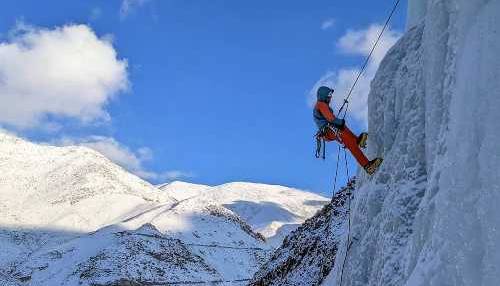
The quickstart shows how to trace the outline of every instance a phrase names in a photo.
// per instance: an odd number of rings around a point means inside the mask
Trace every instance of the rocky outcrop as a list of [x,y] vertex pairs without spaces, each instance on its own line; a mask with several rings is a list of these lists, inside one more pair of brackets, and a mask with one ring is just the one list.
[[338,192],[326,206],[313,217],[308,220],[301,226],[287,237],[285,239],[281,247],[276,251],[268,262],[258,271],[249,285],[254,286],[274,285],[277,286],[289,286],[320,285],[336,263],[338,249],[346,230],[347,222],[349,197],[351,196],[354,189],[354,180],[345,188]]

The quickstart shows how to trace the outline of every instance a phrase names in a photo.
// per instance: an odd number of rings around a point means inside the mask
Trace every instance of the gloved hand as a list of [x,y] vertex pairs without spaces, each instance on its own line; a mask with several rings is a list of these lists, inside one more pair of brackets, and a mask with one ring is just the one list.
[[332,123],[332,125],[336,128],[340,130],[343,130],[345,127],[345,121],[344,119],[336,118],[335,118]]

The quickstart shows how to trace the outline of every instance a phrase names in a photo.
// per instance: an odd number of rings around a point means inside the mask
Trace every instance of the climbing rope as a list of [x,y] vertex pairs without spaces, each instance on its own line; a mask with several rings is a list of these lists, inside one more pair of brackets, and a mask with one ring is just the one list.
[[[335,194],[336,190],[337,181],[338,175],[338,169],[340,156],[341,148],[340,144],[338,145],[337,158],[335,172],[334,183],[333,190],[333,194]],[[345,150],[344,151],[345,153]]]
[[348,163],[347,156],[346,148],[344,146],[344,154],[345,164],[346,174],[348,182],[349,182],[350,175]]
[[[338,113],[340,116],[344,110],[343,118],[344,120],[346,116],[349,109],[349,100],[360,78],[366,69],[371,58],[382,37],[390,22],[401,0],[397,0],[394,5],[380,33],[371,50],[358,74],[345,99]],[[348,255],[350,250],[353,243],[351,233],[351,193],[348,189],[348,227],[346,251],[344,257],[341,270],[340,282],[340,286],[344,285],[343,284],[344,270]],[[344,146],[344,154],[346,169],[347,180],[349,180],[349,171],[347,159],[347,155]],[[337,167],[336,171],[334,189],[335,194],[338,169],[338,164],[339,158],[337,158]]]
[[[342,285],[343,281],[343,276],[344,272],[345,264],[347,260],[347,256],[352,245],[351,228],[351,204],[352,194],[350,189],[347,190],[348,200],[348,235],[346,247],[346,253],[345,253],[342,265],[340,281],[340,285]],[[347,155],[344,149],[344,155],[346,167],[346,173],[348,179],[349,177],[349,171],[347,159]]]
[[[348,190],[347,188],[348,212],[348,235],[346,249],[346,253],[344,257],[342,265],[340,281],[340,285],[342,285],[343,280],[343,276],[346,260],[347,262],[347,256],[351,246],[352,246],[351,227],[351,198],[352,194],[349,188],[350,182],[350,174],[347,156],[346,148],[344,146],[344,157],[346,174],[347,182]],[[341,148],[339,143],[337,155],[337,161],[335,174],[334,185],[334,194],[336,190],[340,157]]]
[[347,97],[345,98],[343,103],[338,113],[340,115],[343,110],[345,106],[346,108],[343,118],[344,120],[346,115],[349,107],[349,100],[360,78],[366,69],[371,58],[382,37],[390,22],[401,0],[397,0],[394,5],[387,19],[383,28],[379,34],[378,37],[373,46],[362,67],[359,72],[353,84],[348,93]]

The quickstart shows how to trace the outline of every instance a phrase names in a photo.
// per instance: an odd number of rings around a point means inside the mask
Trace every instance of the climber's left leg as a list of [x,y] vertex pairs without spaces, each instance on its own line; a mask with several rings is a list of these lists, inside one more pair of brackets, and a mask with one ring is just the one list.
[[346,126],[345,127],[340,134],[340,136],[342,141],[346,147],[352,154],[360,165],[363,167],[367,166],[369,162],[368,158],[366,157],[358,145],[358,137],[354,135],[350,129]]

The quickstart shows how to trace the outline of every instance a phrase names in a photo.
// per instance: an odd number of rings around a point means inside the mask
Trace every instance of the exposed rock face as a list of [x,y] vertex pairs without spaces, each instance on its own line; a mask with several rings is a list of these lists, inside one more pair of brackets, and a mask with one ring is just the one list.
[[327,205],[313,217],[307,221],[285,239],[281,247],[276,251],[268,262],[257,272],[250,285],[255,286],[274,285],[285,286],[320,285],[321,283],[330,272],[336,262],[337,252],[343,236],[346,232],[349,196],[354,188],[354,184],[351,184],[339,192],[333,197],[331,202]]

